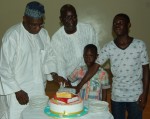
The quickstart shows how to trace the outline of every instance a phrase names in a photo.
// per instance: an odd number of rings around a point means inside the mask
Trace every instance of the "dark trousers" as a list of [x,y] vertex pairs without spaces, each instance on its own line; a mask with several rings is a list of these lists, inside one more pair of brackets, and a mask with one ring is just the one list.
[[126,119],[125,116],[126,118],[126,111],[127,113],[127,119],[138,119],[142,119],[142,111],[139,107],[138,103],[136,102],[119,102],[111,101],[111,106],[112,114],[114,117],[114,119]]

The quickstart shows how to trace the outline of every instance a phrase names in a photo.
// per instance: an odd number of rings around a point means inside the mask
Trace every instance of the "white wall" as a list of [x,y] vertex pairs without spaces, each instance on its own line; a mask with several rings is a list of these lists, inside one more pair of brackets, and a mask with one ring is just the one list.
[[[144,40],[144,42],[146,42],[150,57],[150,46],[149,48],[150,42],[150,0],[37,0],[45,5],[46,13],[46,23],[45,27],[48,31],[50,35],[51,36],[59,27],[59,10],[62,5],[68,3],[73,4],[76,8],[78,15],[79,21],[88,22],[90,22],[95,28],[98,34],[99,38],[100,46],[102,47],[105,43],[113,39],[111,32],[112,23],[113,17],[117,14],[121,12],[128,14],[131,20],[132,25],[130,31],[130,36],[138,38]],[[3,35],[6,30],[11,26],[17,23],[22,21],[22,17],[24,12],[25,6],[30,0],[1,0],[0,3],[0,37],[1,39]]]

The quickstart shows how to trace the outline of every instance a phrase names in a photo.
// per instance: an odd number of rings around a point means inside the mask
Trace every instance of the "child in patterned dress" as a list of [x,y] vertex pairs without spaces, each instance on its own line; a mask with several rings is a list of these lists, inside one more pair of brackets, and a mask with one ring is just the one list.
[[[86,100],[89,99],[93,99],[106,101],[107,99],[107,89],[111,87],[110,86],[107,72],[102,68],[100,67],[96,74],[85,84],[84,85],[80,91],[79,95],[80,95],[82,99]],[[68,80],[72,83],[77,82],[77,85],[80,82],[88,70],[88,68],[92,66],[97,58],[98,54],[97,53],[97,48],[96,46],[92,44],[87,44],[89,45],[85,46],[84,51],[83,58],[84,56],[84,61],[86,65],[80,67],[75,69],[71,74],[71,75],[68,76]]]

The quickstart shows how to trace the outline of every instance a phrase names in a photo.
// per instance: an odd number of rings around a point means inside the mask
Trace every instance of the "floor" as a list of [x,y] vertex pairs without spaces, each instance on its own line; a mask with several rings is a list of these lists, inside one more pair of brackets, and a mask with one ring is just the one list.
[[[50,81],[47,83],[46,90],[46,94],[50,97],[48,98],[52,98],[55,94],[59,87],[59,85],[57,83]],[[143,113],[143,119],[150,119],[150,93],[149,91],[148,101],[145,109]],[[110,90],[108,93],[108,101],[110,104]]]

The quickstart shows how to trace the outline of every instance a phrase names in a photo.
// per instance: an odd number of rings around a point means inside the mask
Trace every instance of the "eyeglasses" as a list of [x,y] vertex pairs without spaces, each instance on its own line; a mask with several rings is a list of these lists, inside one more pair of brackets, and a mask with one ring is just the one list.
[[40,28],[44,27],[45,23],[40,24],[36,23],[30,23],[29,26],[33,28],[39,27]]
[[77,19],[77,16],[75,15],[70,15],[69,17],[69,15],[62,18],[65,20],[72,20]]

